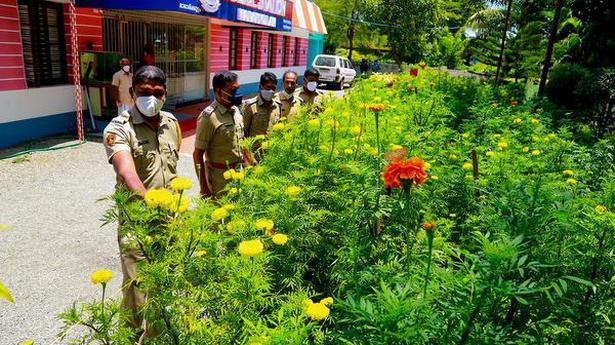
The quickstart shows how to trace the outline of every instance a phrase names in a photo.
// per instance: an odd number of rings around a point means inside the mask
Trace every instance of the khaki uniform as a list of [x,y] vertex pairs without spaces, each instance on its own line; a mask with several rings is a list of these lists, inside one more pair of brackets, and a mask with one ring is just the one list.
[[[109,162],[115,154],[122,151],[129,152],[133,159],[138,176],[143,183],[146,189],[165,188],[176,175],[176,169],[181,141],[181,133],[177,119],[172,114],[165,112],[160,112],[160,123],[157,129],[152,129],[134,106],[130,111],[126,111],[111,121],[104,131],[104,144]],[[146,294],[138,289],[138,285],[134,281],[137,276],[137,263],[144,259],[140,250],[131,246],[118,229],[118,240],[120,248],[123,277],[123,307],[131,312],[130,325],[137,330],[142,327],[143,319],[137,308],[145,302]],[[117,180],[117,188],[122,184],[118,175]]]
[[311,93],[306,92],[303,87],[296,92],[295,97],[299,98],[302,106],[305,105],[310,106],[313,110],[319,112],[322,107],[322,100],[323,96],[321,92],[318,91]]
[[265,135],[269,133],[273,124],[279,121],[281,114],[281,104],[275,99],[268,104],[259,96],[257,96],[245,102],[243,106],[243,120],[246,137],[254,137],[258,135]]
[[283,92],[279,92],[276,96],[277,101],[281,103],[281,116],[287,118],[289,122],[293,120],[298,114],[299,108],[301,105],[301,99],[294,94],[289,97],[284,94]]
[[198,117],[195,144],[195,148],[205,151],[206,155],[206,162],[208,169],[207,177],[212,195],[215,197],[224,188],[228,181],[224,179],[223,175],[225,171],[231,168],[240,168],[244,157],[241,142],[244,137],[244,128],[243,119],[240,111],[235,105],[228,109],[214,101],[211,105],[204,110]]

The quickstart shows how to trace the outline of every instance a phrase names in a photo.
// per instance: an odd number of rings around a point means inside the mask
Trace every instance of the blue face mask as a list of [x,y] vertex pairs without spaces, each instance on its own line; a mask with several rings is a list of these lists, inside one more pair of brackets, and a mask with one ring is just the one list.
[[239,106],[241,105],[243,100],[243,96],[238,90],[234,90],[230,93],[228,93],[223,90],[221,91],[228,96],[228,102],[235,106]]

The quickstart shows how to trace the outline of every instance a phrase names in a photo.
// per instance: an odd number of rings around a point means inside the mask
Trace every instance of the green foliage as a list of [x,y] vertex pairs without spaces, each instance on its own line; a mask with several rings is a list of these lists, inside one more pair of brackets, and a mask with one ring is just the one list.
[[[614,143],[604,140],[592,147],[576,144],[567,129],[552,130],[548,114],[521,104],[523,91],[509,86],[496,90],[479,82],[421,68],[418,75],[376,75],[358,83],[343,99],[326,98],[320,115],[305,113],[268,137],[268,147],[258,167],[247,168],[245,179],[230,182],[227,195],[217,202],[194,200],[192,210],[180,215],[162,212],[118,194],[106,220],[122,215],[124,231],[142,247],[147,259],[139,266],[139,280],[150,296],[143,310],[159,331],[158,337],[145,340],[145,344],[470,344],[606,344],[615,341],[611,320],[615,317],[613,305],[613,260],[615,220]],[[383,189],[382,170],[398,152],[399,146],[428,163],[428,179],[420,186],[389,190]],[[305,299],[317,301],[332,295],[335,299],[325,320],[313,320],[306,314]],[[256,239],[264,243],[264,252],[251,258],[238,255],[239,242]],[[268,233],[254,226],[260,218],[274,221],[273,233],[288,235],[288,244],[276,245]],[[114,315],[109,332],[117,344],[128,344],[119,337],[131,333],[122,326],[120,313]],[[230,213],[222,220],[212,220],[212,211],[227,204]],[[80,314],[70,309],[64,317],[76,325]],[[96,319],[102,315],[94,304],[84,307]],[[365,104],[382,104],[383,111],[369,111]],[[436,225],[431,234],[423,227],[426,220]],[[300,186],[299,193],[287,193],[288,187]]]
[[455,35],[446,30],[445,30],[444,34],[436,39],[430,52],[427,59],[428,64],[432,66],[445,66],[451,69],[456,69],[463,64],[462,57],[466,47],[466,40],[460,31]]

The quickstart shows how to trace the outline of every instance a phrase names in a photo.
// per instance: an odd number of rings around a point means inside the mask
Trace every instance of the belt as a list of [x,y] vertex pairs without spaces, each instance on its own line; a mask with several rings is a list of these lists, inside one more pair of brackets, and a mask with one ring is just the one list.
[[209,162],[209,161],[206,163],[209,168],[225,170],[230,169],[234,169],[239,166],[241,166],[242,162],[229,163],[213,162]]

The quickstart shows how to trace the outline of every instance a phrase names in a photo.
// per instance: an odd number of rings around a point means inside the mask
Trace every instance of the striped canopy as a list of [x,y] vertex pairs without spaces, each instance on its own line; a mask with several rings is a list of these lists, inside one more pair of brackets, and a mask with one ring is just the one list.
[[320,8],[312,2],[307,0],[295,0],[294,4],[293,19],[293,26],[309,30],[310,32],[323,34],[327,34],[327,30],[323,18]]

